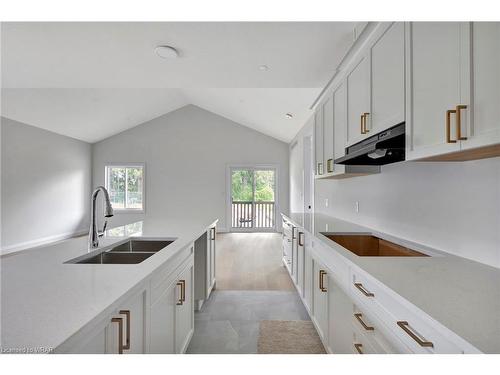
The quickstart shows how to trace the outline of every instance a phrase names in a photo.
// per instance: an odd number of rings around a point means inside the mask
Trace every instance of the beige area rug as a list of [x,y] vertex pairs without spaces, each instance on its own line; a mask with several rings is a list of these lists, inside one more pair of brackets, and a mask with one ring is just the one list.
[[258,344],[258,354],[324,354],[326,353],[319,336],[316,331],[311,321],[291,321],[269,320],[260,321]]

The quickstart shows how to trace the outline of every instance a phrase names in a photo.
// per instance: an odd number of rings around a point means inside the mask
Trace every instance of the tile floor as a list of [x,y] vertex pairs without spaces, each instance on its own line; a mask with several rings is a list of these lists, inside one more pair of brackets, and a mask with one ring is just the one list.
[[195,327],[194,334],[187,352],[201,354],[257,353],[257,343],[260,320],[309,320],[309,316],[296,292],[290,291],[238,291],[215,291],[200,312],[195,312]]

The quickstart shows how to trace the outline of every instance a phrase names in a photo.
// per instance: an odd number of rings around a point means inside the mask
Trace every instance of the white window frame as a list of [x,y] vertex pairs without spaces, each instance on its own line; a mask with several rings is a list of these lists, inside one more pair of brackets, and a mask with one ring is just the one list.
[[[146,167],[145,163],[141,162],[132,162],[128,163],[105,163],[104,174],[105,172],[105,186],[108,191],[108,168],[133,168],[142,167],[143,172],[142,195],[142,209],[132,208],[113,208],[114,212],[121,213],[145,213],[146,197],[145,191],[146,191],[145,184],[146,186]],[[127,184],[124,185],[126,190],[125,195],[125,203],[127,198]]]

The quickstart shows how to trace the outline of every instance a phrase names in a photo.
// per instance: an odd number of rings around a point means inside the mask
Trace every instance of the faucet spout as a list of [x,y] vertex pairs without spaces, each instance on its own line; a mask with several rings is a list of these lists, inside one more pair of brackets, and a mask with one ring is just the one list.
[[[99,243],[99,235],[97,227],[96,216],[96,202],[99,192],[103,193],[105,201],[105,208],[104,217],[111,217],[114,215],[113,211],[107,190],[102,186],[98,186],[94,191],[91,197],[91,209],[90,226],[88,240],[88,249],[91,250],[98,247]],[[104,225],[103,232],[106,227],[107,221]]]

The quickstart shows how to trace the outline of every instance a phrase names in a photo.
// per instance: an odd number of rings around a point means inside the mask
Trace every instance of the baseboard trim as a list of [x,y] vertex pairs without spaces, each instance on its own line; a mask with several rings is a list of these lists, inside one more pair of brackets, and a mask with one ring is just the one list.
[[74,232],[70,232],[46,237],[34,240],[27,241],[20,243],[1,248],[0,252],[1,256],[27,250],[30,250],[35,248],[44,246],[49,245],[53,243],[87,234],[89,232],[86,230],[81,230]]

